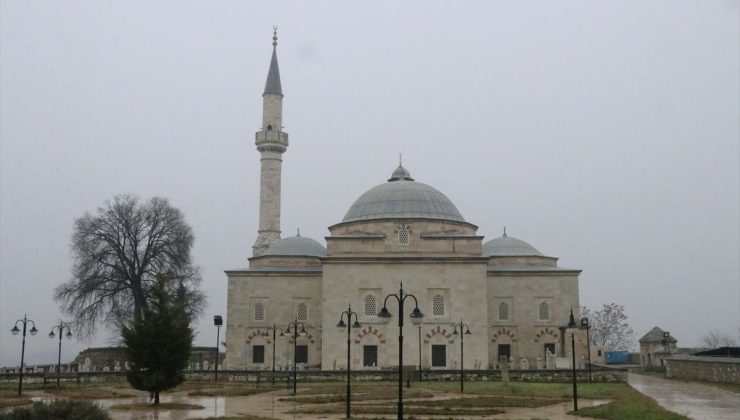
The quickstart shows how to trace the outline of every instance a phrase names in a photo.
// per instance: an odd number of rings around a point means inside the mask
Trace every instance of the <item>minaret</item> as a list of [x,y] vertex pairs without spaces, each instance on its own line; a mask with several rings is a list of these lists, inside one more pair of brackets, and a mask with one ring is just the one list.
[[277,26],[274,26],[273,43],[273,51],[263,96],[263,116],[262,129],[255,134],[255,144],[261,155],[260,190],[260,207],[258,236],[253,246],[253,256],[260,256],[272,244],[280,240],[281,175],[282,155],[288,147],[288,134],[282,131],[282,103],[283,97],[276,51],[277,41]]

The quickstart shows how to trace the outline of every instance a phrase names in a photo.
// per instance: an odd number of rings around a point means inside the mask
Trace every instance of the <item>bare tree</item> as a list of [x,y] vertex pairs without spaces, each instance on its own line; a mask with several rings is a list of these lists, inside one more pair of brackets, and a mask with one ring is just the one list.
[[125,322],[142,317],[151,299],[152,290],[158,278],[163,276],[173,280],[169,284],[187,303],[188,311],[194,318],[202,312],[205,304],[205,295],[198,288],[201,280],[198,267],[192,264],[190,254],[194,239],[192,231],[179,210],[171,206],[166,198],[154,197],[144,203],[132,195],[119,195],[108,201],[93,214],[87,213],[76,220],[71,246],[74,262],[72,279],[56,287],[55,298],[66,313],[74,317],[83,336],[94,334],[98,321],[118,327]]
[[721,347],[734,347],[737,345],[737,341],[732,337],[728,334],[723,333],[718,331],[710,330],[709,332],[703,335],[699,338],[700,345],[713,349]]
[[620,305],[615,303],[603,304],[602,310],[596,311],[591,311],[585,307],[581,307],[582,316],[589,318],[590,326],[590,336],[591,344],[604,347],[610,350],[628,350],[632,345],[634,332],[627,322],[628,317],[624,314],[624,305]]

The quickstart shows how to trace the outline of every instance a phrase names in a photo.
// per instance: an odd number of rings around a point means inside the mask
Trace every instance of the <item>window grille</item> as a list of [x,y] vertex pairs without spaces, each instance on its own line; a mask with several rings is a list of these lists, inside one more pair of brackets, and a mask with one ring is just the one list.
[[509,318],[509,307],[507,303],[503,302],[499,304],[498,312],[499,320],[508,320]]
[[409,230],[406,228],[401,228],[403,229],[399,230],[398,237],[399,245],[408,245],[409,243]]
[[432,367],[446,367],[446,345],[432,345]]
[[376,299],[374,295],[366,295],[364,301],[364,314],[367,316],[376,316],[378,312],[377,309],[377,303]]
[[445,314],[445,301],[443,296],[441,295],[435,295],[433,299],[433,315],[436,316],[444,316]]
[[376,367],[377,365],[378,351],[378,347],[375,345],[364,345],[363,348],[363,367]]
[[298,320],[305,321],[308,319],[308,309],[307,304],[303,303],[300,303],[297,308],[297,316]]
[[297,345],[295,349],[295,359],[296,363],[308,363],[308,346],[306,345]]
[[253,347],[252,358],[252,362],[255,363],[264,363],[264,349],[265,351],[264,345],[254,345]]
[[264,304],[259,302],[255,304],[254,309],[254,320],[259,321],[263,321],[265,318],[265,313]]
[[547,303],[543,302],[539,305],[539,319],[542,320],[549,320],[550,316],[549,311],[549,306]]

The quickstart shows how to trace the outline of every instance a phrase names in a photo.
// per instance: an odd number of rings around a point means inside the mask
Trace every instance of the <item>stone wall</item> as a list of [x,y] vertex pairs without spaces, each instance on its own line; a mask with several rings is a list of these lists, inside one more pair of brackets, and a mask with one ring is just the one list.
[[715,382],[722,382],[740,384],[740,358],[710,357],[684,356],[673,356],[675,357],[665,359],[666,365],[666,376],[670,378],[674,378]]

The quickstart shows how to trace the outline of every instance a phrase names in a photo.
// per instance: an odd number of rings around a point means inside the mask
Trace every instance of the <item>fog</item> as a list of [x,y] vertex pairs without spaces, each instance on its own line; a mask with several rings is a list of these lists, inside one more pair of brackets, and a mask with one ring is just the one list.
[[[701,335],[712,329],[737,337],[740,324],[740,40],[738,1],[564,2],[365,2],[1,1],[0,6],[0,366],[19,364],[21,339],[10,334],[14,321],[27,313],[41,333],[26,340],[27,363],[54,363],[57,347],[46,335],[62,315],[52,290],[71,276],[70,242],[74,220],[119,193],[166,197],[184,213],[196,236],[193,260],[201,267],[210,305],[197,326],[196,345],[215,346],[214,314],[226,315],[226,270],[246,266],[258,224],[259,155],[254,146],[254,132],[260,128],[263,89],[271,52],[272,25],[278,25],[278,52],[284,95],[284,124],[291,143],[283,159],[282,236],[300,234],[321,240],[361,193],[389,178],[401,152],[413,177],[444,192],[486,240],[500,235],[505,225],[509,235],[527,241],[546,255],[560,257],[559,266],[580,268],[580,303],[595,309],[608,302],[623,303],[637,339],[655,325],[671,332],[681,347],[696,346]],[[92,341],[64,341],[62,360],[70,360],[85,347],[107,345],[112,334],[103,327]]]

